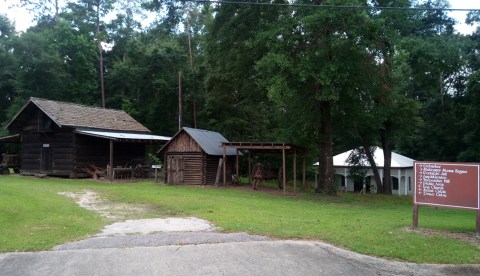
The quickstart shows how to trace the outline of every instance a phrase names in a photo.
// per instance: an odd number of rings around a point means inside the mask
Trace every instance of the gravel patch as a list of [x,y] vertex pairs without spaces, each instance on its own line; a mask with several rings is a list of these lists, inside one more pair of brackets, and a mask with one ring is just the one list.
[[265,241],[270,239],[268,237],[251,235],[244,233],[223,233],[213,232],[218,229],[212,224],[206,220],[193,217],[183,218],[161,218],[130,220],[122,221],[122,217],[126,217],[130,213],[141,212],[143,207],[136,205],[114,203],[101,199],[96,192],[89,190],[75,193],[69,192],[59,193],[76,201],[82,207],[97,212],[105,218],[111,220],[118,220],[115,223],[105,226],[101,233],[87,239],[75,242],[59,245],[53,248],[53,251],[84,249],[126,248],[137,247],[150,247],[176,245],[191,245],[225,243],[236,242]]
[[205,220],[193,217],[183,218],[150,219],[128,220],[127,221],[114,223],[106,226],[98,236],[121,235],[136,233],[145,234],[156,232],[183,232],[214,231],[215,227],[207,221]]
[[255,241],[266,241],[270,239],[264,236],[250,235],[246,233],[227,233],[205,232],[164,232],[166,233],[139,235],[116,236],[102,237],[94,237],[79,241],[56,246],[52,249],[56,251],[65,250],[90,249],[115,248],[144,247],[149,247],[175,245],[191,245],[206,244]]

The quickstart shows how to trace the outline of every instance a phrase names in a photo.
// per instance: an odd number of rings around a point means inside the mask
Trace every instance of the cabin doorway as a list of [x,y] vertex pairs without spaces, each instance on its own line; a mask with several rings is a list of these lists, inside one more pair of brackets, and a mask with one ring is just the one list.
[[184,160],[183,156],[169,156],[167,166],[167,175],[168,179],[167,184],[183,184],[184,182]]
[[52,154],[51,149],[49,144],[44,144],[42,148],[41,155],[41,168],[40,168],[42,172],[48,172],[52,170]]

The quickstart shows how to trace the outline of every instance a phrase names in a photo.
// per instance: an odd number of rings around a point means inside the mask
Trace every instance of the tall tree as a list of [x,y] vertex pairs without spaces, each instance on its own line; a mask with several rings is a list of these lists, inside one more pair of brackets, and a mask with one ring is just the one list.
[[[319,184],[316,192],[322,192],[328,194],[336,194],[336,188],[333,177],[333,114],[338,105],[348,103],[341,100],[350,98],[365,89],[366,79],[366,74],[374,68],[374,57],[368,51],[375,36],[373,32],[376,28],[365,11],[356,12],[341,10],[299,8],[285,13],[262,35],[261,40],[269,47],[269,51],[258,64],[257,72],[263,76],[262,81],[268,91],[269,98],[290,118],[291,122],[288,127],[294,129],[298,133],[303,129],[310,129],[318,147],[319,159]],[[367,6],[367,1],[315,1],[316,4]],[[304,116],[297,116],[303,112]],[[299,1],[298,3],[311,3]]]
[[205,83],[206,91],[205,111],[209,127],[222,133],[231,139],[240,139],[257,140],[261,139],[278,140],[280,137],[274,137],[275,127],[272,123],[274,119],[270,111],[270,104],[264,89],[258,85],[256,80],[255,63],[264,55],[267,48],[262,43],[258,43],[257,35],[266,25],[274,22],[282,11],[278,7],[220,4],[215,9],[215,15],[211,23],[206,28],[206,42],[203,51],[205,51],[206,71]]
[[104,52],[102,44],[106,42],[107,36],[105,25],[107,25],[102,21],[108,13],[112,11],[115,0],[78,0],[80,1],[68,3],[67,8],[72,16],[70,18],[79,29],[87,34],[91,34],[93,39],[97,46],[98,50],[98,67],[99,85],[102,107],[105,108],[106,104],[105,96],[104,77],[105,72],[103,56]]
[[[8,19],[6,15],[0,14],[0,92],[0,124],[3,124],[8,119],[6,111],[9,107],[16,96],[13,83],[15,78],[15,66],[13,53],[13,40],[15,39],[16,35],[12,22]],[[3,133],[3,129],[0,130],[0,134]]]
[[95,55],[89,41],[84,37],[80,35],[64,21],[60,21],[47,28],[40,22],[38,26],[32,28],[14,40],[13,45],[14,49],[13,54],[16,63],[15,80],[14,84],[20,101],[24,101],[28,97],[33,96],[84,103],[92,104],[91,97],[96,84],[92,74],[96,72],[92,67]]
[[[463,141],[465,142],[465,146],[459,154],[459,160],[462,161],[478,162],[480,159],[480,143],[478,138],[480,135],[480,127],[478,123],[480,119],[480,58],[478,54],[480,50],[480,28],[477,27],[476,31],[472,34],[469,37],[472,42],[469,52],[469,67],[472,72],[468,79],[468,82],[466,96],[466,102],[469,104],[464,108],[466,109],[464,118],[460,124],[464,134]],[[468,24],[480,23],[480,12],[472,12],[468,14],[467,21]]]

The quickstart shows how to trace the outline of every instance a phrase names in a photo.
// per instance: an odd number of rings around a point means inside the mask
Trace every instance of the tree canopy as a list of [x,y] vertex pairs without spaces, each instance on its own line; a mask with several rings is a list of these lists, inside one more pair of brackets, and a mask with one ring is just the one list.
[[[348,149],[362,147],[367,155],[371,146],[382,146],[387,160],[393,150],[418,160],[479,162],[480,158],[480,126],[480,88],[479,29],[471,35],[454,32],[455,21],[441,8],[448,8],[448,0],[374,0],[275,0],[270,3],[283,5],[250,5],[248,0],[236,4],[219,2],[214,4],[164,0],[158,1],[83,0],[79,1],[21,1],[20,6],[33,11],[36,24],[24,32],[17,32],[5,15],[0,15],[0,119],[5,124],[30,96],[125,110],[157,134],[172,135],[177,131],[180,114],[184,125],[218,131],[230,140],[265,141],[292,143],[308,148],[310,162],[319,161],[320,184],[316,192],[335,194],[332,155]],[[387,161],[385,174],[378,192],[392,193]],[[324,9],[313,5],[354,6],[366,9]],[[480,13],[470,12],[467,23],[480,23]],[[178,113],[178,88],[183,91],[183,113]],[[141,24],[144,14],[156,17],[148,27]],[[415,7],[419,9],[384,10],[380,7]]]

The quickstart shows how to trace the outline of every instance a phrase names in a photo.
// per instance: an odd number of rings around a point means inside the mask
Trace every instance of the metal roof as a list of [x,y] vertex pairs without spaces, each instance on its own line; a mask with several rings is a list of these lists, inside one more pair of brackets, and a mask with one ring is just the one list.
[[15,134],[15,135],[6,136],[2,137],[0,137],[0,143],[20,143],[21,141],[21,136],[19,134]]
[[[392,151],[391,162],[391,168],[406,168],[413,167],[413,163],[415,160],[396,153]],[[350,167],[353,165],[347,162],[353,150],[350,150],[337,155],[333,156],[333,162],[335,167]],[[377,147],[374,153],[374,159],[377,167],[382,168],[384,167],[384,157],[382,148]],[[318,162],[314,164],[314,165],[318,165]],[[369,163],[366,167],[370,167]]]
[[126,132],[114,132],[102,131],[84,130],[78,129],[74,131],[79,134],[96,137],[103,138],[111,140],[120,141],[127,141],[150,142],[157,143],[162,142],[167,142],[172,138],[170,137],[153,135],[149,134],[130,133]]
[[[185,127],[181,128],[194,139],[199,145],[206,154],[212,155],[223,156],[223,152],[222,143],[228,143],[229,141],[223,136],[217,132],[206,130]],[[229,156],[232,155],[236,155],[236,149],[227,149],[225,154]]]

